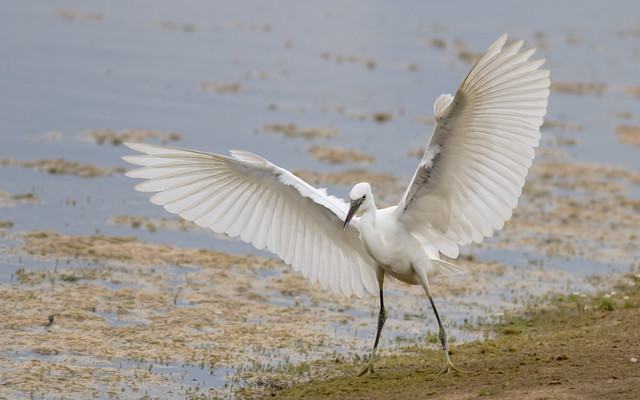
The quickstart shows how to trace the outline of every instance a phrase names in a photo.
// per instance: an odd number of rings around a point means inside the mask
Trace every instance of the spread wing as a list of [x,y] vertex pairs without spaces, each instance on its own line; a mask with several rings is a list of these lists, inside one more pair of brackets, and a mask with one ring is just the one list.
[[341,291],[348,296],[352,293],[362,297],[364,287],[373,294],[377,289],[374,261],[368,255],[358,235],[358,223],[344,231],[342,225],[348,211],[348,205],[340,200],[314,188],[292,174],[251,153],[233,150],[231,157],[195,151],[143,144],[125,143],[130,148],[148,155],[124,156],[125,161],[145,167],[126,172],[128,177],[149,179],[135,186],[137,190],[145,192],[159,192],[152,197],[151,201],[180,216],[201,226],[252,243],[257,249],[267,248],[313,282],[318,281],[326,288],[330,288],[335,292]]
[[540,137],[539,128],[545,115],[549,90],[549,71],[537,69],[544,63],[544,59],[528,60],[536,49],[518,52],[524,42],[518,41],[502,49],[507,39],[505,34],[495,42],[472,68],[454,95],[441,95],[436,101],[434,107],[436,122],[433,135],[411,182],[397,208],[397,217],[412,233],[426,244],[435,245],[444,255],[457,258],[459,245],[482,241],[484,237],[492,236],[494,229],[500,229],[511,216],[520,195]]

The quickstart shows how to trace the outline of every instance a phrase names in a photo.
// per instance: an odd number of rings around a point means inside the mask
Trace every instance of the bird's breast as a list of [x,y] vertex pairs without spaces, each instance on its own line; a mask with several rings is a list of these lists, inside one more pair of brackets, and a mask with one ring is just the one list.
[[415,246],[413,237],[408,238],[401,234],[390,234],[390,232],[376,232],[361,230],[361,238],[369,255],[390,275],[403,282],[410,284],[418,284],[419,282],[413,268],[413,264],[417,260],[419,247]]

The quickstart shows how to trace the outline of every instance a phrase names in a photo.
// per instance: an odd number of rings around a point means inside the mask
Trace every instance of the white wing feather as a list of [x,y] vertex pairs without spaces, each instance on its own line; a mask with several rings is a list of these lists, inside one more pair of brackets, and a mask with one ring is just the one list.
[[458,254],[458,246],[480,241],[502,227],[515,208],[540,138],[539,128],[545,115],[549,90],[549,71],[537,69],[544,63],[544,59],[528,60],[535,48],[518,53],[524,42],[518,41],[502,49],[507,39],[504,35],[495,42],[472,68],[454,95],[441,95],[434,104],[436,123],[433,135],[411,182],[397,208],[397,219],[423,243],[434,245],[445,255],[455,258]]
[[345,232],[341,227],[348,210],[347,204],[321,190],[316,189],[287,171],[274,165],[258,156],[244,151],[232,151],[233,157],[201,152],[144,144],[124,143],[130,148],[148,155],[124,156],[123,160],[143,167],[125,173],[129,177],[149,179],[135,186],[137,190],[145,192],[159,192],[150,199],[155,204],[162,205],[165,209],[199,225],[249,242],[259,249],[266,247],[314,283],[318,279],[322,286],[349,296],[353,293],[360,297],[366,289],[374,294],[378,287],[375,275],[375,262],[367,253],[358,235],[358,220],[353,221]]

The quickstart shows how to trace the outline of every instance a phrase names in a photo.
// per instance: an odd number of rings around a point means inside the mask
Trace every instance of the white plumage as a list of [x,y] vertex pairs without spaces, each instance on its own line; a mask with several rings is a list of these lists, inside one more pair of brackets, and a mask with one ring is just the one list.
[[[142,144],[126,143],[128,147],[147,155],[125,156],[124,160],[144,167],[127,172],[127,176],[149,179],[135,187],[138,191],[158,192],[151,198],[152,202],[201,226],[250,242],[256,247],[269,249],[313,282],[319,281],[322,286],[347,295],[379,291],[381,304],[376,339],[369,363],[362,372],[372,372],[375,351],[386,316],[383,300],[384,275],[390,275],[404,282],[423,285],[438,320],[441,341],[446,354],[447,370],[455,369],[449,358],[445,332],[432,299],[428,277],[438,273],[450,274],[460,272],[458,267],[440,260],[440,253],[453,258],[458,256],[459,246],[480,241],[502,227],[515,208],[540,138],[539,128],[545,115],[549,90],[549,71],[539,69],[545,60],[529,60],[535,49],[519,52],[523,42],[519,40],[503,49],[507,38],[503,34],[471,69],[454,95],[445,94],[438,97],[434,105],[436,124],[431,140],[409,186],[397,206],[377,210],[369,183],[358,183],[349,194],[351,205],[311,186],[289,172],[253,154],[242,151],[232,151],[232,157],[202,152]],[[354,216],[359,209],[363,211],[362,218]]]
[[349,295],[353,293],[362,297],[365,288],[372,293],[376,291],[375,262],[366,252],[358,236],[357,224],[343,233],[342,224],[348,211],[348,204],[309,185],[289,172],[256,155],[242,151],[232,151],[233,157],[143,144],[126,143],[132,149],[148,155],[122,157],[127,161],[145,167],[125,173],[129,177],[150,179],[137,185],[135,189],[145,192],[159,192],[150,199],[155,204],[162,205],[165,209],[201,226],[251,243],[258,249],[266,248],[279,256],[313,282],[320,281],[323,287]]

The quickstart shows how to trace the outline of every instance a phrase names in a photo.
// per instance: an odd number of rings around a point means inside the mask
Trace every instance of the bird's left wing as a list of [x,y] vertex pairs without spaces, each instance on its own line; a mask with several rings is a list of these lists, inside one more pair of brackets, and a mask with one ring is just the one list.
[[129,177],[149,179],[134,187],[141,192],[157,192],[150,201],[201,226],[252,243],[257,249],[267,248],[313,282],[317,280],[326,288],[330,288],[335,292],[341,291],[348,296],[352,293],[362,297],[364,287],[373,294],[377,289],[374,260],[370,258],[358,236],[357,224],[344,231],[341,226],[348,210],[347,204],[314,188],[289,172],[253,154],[242,151],[232,151],[233,157],[195,151],[143,144],[125,143],[129,148],[147,155],[124,156],[123,160],[143,167],[125,173]]
[[504,34],[487,51],[471,69],[454,95],[442,95],[435,101],[434,110],[436,124],[432,138],[411,182],[397,208],[397,219],[424,243],[435,247],[449,257],[458,257],[458,246],[478,241],[492,234],[494,229],[501,229],[515,207],[540,138],[539,128],[545,115],[549,90],[549,71],[539,69],[544,59],[528,60],[536,49],[519,52],[523,43],[519,40],[503,49],[506,39]]

